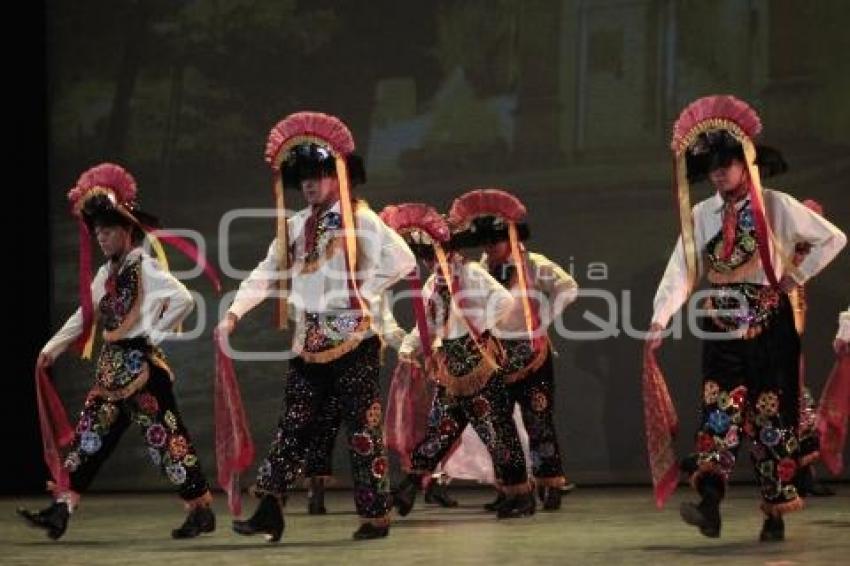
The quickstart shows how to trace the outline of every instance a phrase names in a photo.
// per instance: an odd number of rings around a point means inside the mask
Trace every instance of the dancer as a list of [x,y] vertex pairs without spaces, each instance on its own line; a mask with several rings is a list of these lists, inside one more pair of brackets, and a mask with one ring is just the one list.
[[[454,246],[462,248],[484,246],[485,252],[480,261],[480,265],[516,297],[509,313],[498,323],[492,334],[498,338],[505,353],[504,376],[512,406],[518,403],[529,439],[533,478],[544,510],[560,509],[563,489],[570,485],[564,474],[554,417],[555,391],[552,347],[547,335],[548,327],[578,295],[578,288],[575,280],[559,266],[541,254],[529,252],[523,243],[530,236],[526,207],[516,196],[502,189],[477,189],[460,196],[453,202],[448,219],[457,230],[453,237]],[[495,511],[506,498],[500,491],[496,500],[486,506]]]
[[[281,326],[286,322],[288,304],[297,319],[292,348],[296,357],[289,362],[284,399],[276,436],[259,468],[254,493],[261,499],[252,517],[232,523],[235,532],[245,535],[264,533],[273,541],[279,541],[285,526],[281,499],[303,472],[308,450],[314,442],[324,445],[336,432],[327,426],[326,407],[336,407],[347,428],[353,474],[355,502],[361,525],[353,535],[356,540],[384,537],[389,533],[389,479],[382,432],[382,407],[379,383],[381,319],[379,304],[383,292],[411,270],[416,260],[402,239],[385,225],[364,201],[352,197],[351,188],[366,181],[362,161],[354,152],[354,140],[347,126],[336,117],[316,112],[299,112],[286,117],[271,130],[265,156],[275,173],[278,212],[277,237],[270,246],[267,256],[243,283],[218,329],[222,337],[231,334],[240,318],[269,296],[278,294],[278,315]],[[283,186],[300,188],[309,206],[288,219],[284,215]]]
[[[681,517],[707,537],[718,537],[721,529],[720,504],[737,457],[740,436],[746,434],[753,442],[751,454],[761,491],[764,520],[760,536],[762,542],[784,539],[784,515],[804,506],[792,481],[798,465],[799,369],[800,343],[787,293],[824,269],[846,243],[844,233],[789,195],[761,187],[761,177],[782,168],[782,159],[768,159],[777,152],[753,143],[762,126],[757,115],[747,104],[731,96],[709,96],[695,101],[682,112],[674,127],[672,146],[675,157],[682,232],[656,293],[652,323],[646,346],[648,356],[661,345],[663,329],[687,299],[702,274],[706,275],[712,290],[702,306],[708,315],[702,319],[702,423],[696,439],[696,451],[681,463],[702,499],[698,504],[686,503],[681,506]],[[690,209],[688,182],[707,177],[717,193]],[[806,258],[796,267],[784,253],[802,241],[812,246]]]
[[458,440],[467,423],[471,424],[489,450],[507,498],[498,511],[498,518],[513,518],[534,514],[535,505],[517,432],[512,419],[508,394],[500,372],[501,356],[498,343],[488,334],[509,311],[513,300],[510,294],[476,263],[466,261],[459,253],[442,249],[450,237],[447,224],[435,210],[423,204],[405,204],[385,208],[381,217],[405,238],[417,255],[433,272],[422,287],[420,302],[414,305],[417,313],[417,327],[404,339],[400,352],[401,363],[414,363],[420,353],[426,361],[426,375],[437,383],[437,388],[425,437],[414,449],[405,470],[407,474],[395,494],[393,503],[402,517],[410,512],[425,475],[431,475]]
[[[60,354],[73,344],[89,358],[96,320],[102,327],[102,344],[96,366],[94,384],[87,396],[62,466],[58,465],[58,449],[71,434],[70,428],[54,440],[52,431],[64,429],[64,414],[57,400],[40,410],[47,460],[54,478],[52,505],[38,513],[20,509],[19,513],[32,525],[46,530],[51,539],[59,539],[66,530],[69,518],[79,504],[80,495],[88,488],[132,421],[140,426],[152,461],[174,486],[189,512],[184,524],[171,532],[174,538],[191,538],[216,529],[208,483],[193,443],[176,403],[172,384],[175,376],[158,344],[195,308],[192,296],[183,285],[166,270],[159,240],[170,242],[194,255],[218,286],[217,276],[190,245],[170,234],[155,231],[156,219],[138,209],[136,180],[119,165],[103,163],[84,172],[68,195],[80,228],[80,307],[44,347],[37,361],[40,404],[53,396],[46,373]],[[91,279],[90,235],[92,231],[107,261]],[[152,258],[140,247],[146,233],[159,253],[159,260]]]

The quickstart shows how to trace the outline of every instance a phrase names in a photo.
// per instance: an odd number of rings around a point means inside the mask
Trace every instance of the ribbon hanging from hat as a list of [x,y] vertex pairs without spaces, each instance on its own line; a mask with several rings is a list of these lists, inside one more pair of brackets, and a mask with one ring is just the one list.
[[512,258],[517,268],[518,283],[520,290],[525,322],[529,337],[536,352],[539,340],[543,337],[537,335],[537,331],[542,331],[539,327],[538,317],[536,309],[532,309],[528,290],[529,268],[524,256],[521,252],[517,227],[515,222],[510,221],[508,226],[509,236],[509,242],[511,250]]
[[[805,333],[808,307],[806,287],[802,285],[797,285],[787,293],[789,298],[793,314],[795,328],[800,337]],[[798,380],[799,384],[798,391],[799,422],[798,435],[808,426],[806,422],[805,415],[808,409],[805,402],[805,394],[806,370],[805,353],[801,351],[799,358]],[[795,252],[791,263],[795,266],[799,266],[811,249],[811,243],[801,242],[795,246]],[[806,199],[802,204],[819,215],[823,215],[823,207],[816,200]],[[815,453],[809,457],[816,457],[818,453]]]

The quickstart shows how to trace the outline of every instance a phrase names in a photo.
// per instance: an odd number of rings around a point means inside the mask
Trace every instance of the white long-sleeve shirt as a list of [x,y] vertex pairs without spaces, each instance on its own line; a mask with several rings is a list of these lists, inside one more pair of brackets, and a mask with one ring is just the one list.
[[[189,315],[194,307],[194,301],[192,296],[183,284],[168,272],[162,269],[158,261],[145,253],[141,248],[134,248],[125,257],[117,272],[120,272],[137,262],[141,261],[141,273],[140,290],[142,297],[139,320],[131,327],[123,337],[128,338],[147,336],[149,341],[155,345],[159,344],[168,334],[173,329]],[[82,309],[78,308],[53,337],[42,347],[42,352],[54,359],[67,349],[83,332],[83,320]],[[105,285],[112,266],[110,261],[100,267],[93,279],[91,286],[91,294],[96,317],[99,303],[106,293]]]
[[[559,316],[568,305],[575,301],[578,295],[578,286],[575,280],[559,266],[541,254],[527,252],[526,258],[531,276],[528,285],[533,299],[535,289],[545,296],[540,297],[538,317],[541,327],[545,329]],[[520,338],[527,331],[523,304],[521,297],[517,296],[508,312],[499,322],[494,331],[494,335],[499,338]],[[481,259],[481,265],[486,271],[490,269],[486,252]],[[514,276],[514,283],[510,291],[518,294],[518,279]]]
[[[330,247],[320,251],[321,263],[317,266],[304,265],[306,235],[304,230],[312,209],[308,208],[300,211],[288,220],[288,233],[294,258],[290,280],[291,286],[288,300],[298,325],[303,325],[303,312],[324,313],[347,310],[351,307],[344,246],[328,243]],[[373,314],[372,329],[378,334],[384,334],[381,328],[383,317],[380,312],[381,294],[415,268],[415,258],[403,239],[381,221],[377,214],[364,205],[354,208],[357,236],[357,265],[360,294]],[[267,255],[241,284],[229,311],[240,318],[275,292],[277,277],[277,254],[278,242],[276,238],[269,247]],[[340,208],[338,200],[327,212],[339,214]],[[337,237],[341,238],[342,233],[339,229]],[[295,337],[301,335],[296,329]]]
[[850,307],[845,311],[841,312],[839,315],[839,325],[837,333],[836,338],[845,342],[850,342]]
[[[811,244],[811,250],[799,265],[796,272],[789,272],[799,284],[803,284],[830,263],[846,243],[847,239],[844,233],[830,222],[789,195],[775,190],[765,189],[763,193],[767,221],[774,235],[786,254],[793,253],[796,244],[802,242]],[[666,327],[670,319],[687,300],[689,291],[687,265],[680,235],[655,295],[652,322]],[[722,230],[723,198],[717,194],[696,204],[692,210],[694,222],[694,236],[697,253],[698,278],[703,276],[705,270],[703,254],[707,243]],[[759,268],[754,275],[739,282],[767,285],[769,281],[758,257]],[[782,258],[776,247],[770,243],[771,260],[775,269],[781,270],[789,258]],[[743,199],[738,207],[746,205],[749,199]]]
[[[426,306],[426,314],[433,347],[438,348],[444,339],[453,339],[463,337],[470,332],[463,315],[478,333],[492,331],[509,312],[515,301],[512,295],[478,263],[470,261],[465,263],[453,262],[453,268],[459,277],[459,286],[464,299],[456,296],[454,304],[462,303],[463,313],[456,308],[449,308],[447,321],[443,326],[431,319],[430,311],[427,307],[430,299],[436,290],[436,277],[433,273],[424,284],[422,290],[422,299]],[[411,355],[422,350],[418,327],[414,329],[405,337],[399,351],[399,355]]]
[[380,302],[381,326],[380,324],[381,335],[385,343],[395,350],[399,350],[407,333],[397,322],[393,314],[392,309],[390,293],[386,291],[382,296]]

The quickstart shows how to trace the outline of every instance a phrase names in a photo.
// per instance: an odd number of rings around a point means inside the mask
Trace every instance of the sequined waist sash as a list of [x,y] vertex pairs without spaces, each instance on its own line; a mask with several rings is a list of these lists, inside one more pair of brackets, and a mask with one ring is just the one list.
[[366,338],[371,335],[371,319],[367,314],[356,311],[333,313],[316,313],[306,312],[304,316],[304,323],[300,336],[296,337],[293,347],[297,354],[308,363],[328,363],[352,351]]
[[445,387],[448,393],[455,396],[470,396],[481,390],[500,367],[496,361],[502,359],[501,348],[497,340],[492,338],[482,339],[480,347],[469,334],[455,339],[443,339],[441,345],[434,354],[436,369],[434,373],[434,378],[437,383]]
[[739,332],[741,338],[748,339],[759,335],[770,325],[777,315],[780,309],[782,294],[771,286],[748,283],[738,283],[725,285],[712,285],[712,295],[706,298],[703,307],[707,311],[712,323],[722,331]]
[[542,345],[535,350],[531,340],[521,339],[500,341],[504,354],[504,361],[502,367],[505,372],[505,383],[513,383],[522,380],[542,366],[549,353],[549,345],[548,340],[542,341]]
[[112,401],[125,399],[143,387],[149,378],[151,363],[162,369],[173,379],[173,375],[167,363],[164,353],[157,347],[150,345],[145,337],[103,343],[96,365],[95,383],[90,394]]

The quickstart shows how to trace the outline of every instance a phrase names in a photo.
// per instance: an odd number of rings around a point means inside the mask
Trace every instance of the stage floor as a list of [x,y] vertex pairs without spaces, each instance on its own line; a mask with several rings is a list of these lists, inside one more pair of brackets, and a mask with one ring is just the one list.
[[[306,515],[304,492],[294,493],[288,506],[287,527],[281,544],[267,544],[262,537],[241,537],[232,533],[222,497],[217,497],[218,531],[191,541],[171,541],[170,530],[182,522],[184,512],[175,498],[164,494],[94,494],[85,498],[62,541],[49,541],[43,532],[26,527],[14,513],[17,506],[43,507],[46,498],[0,498],[0,563],[33,565],[100,564],[194,565],[243,564],[403,564],[453,565],[458,564],[707,564],[728,566],[734,564],[839,564],[850,558],[850,484],[840,484],[834,497],[809,499],[807,509],[787,518],[785,543],[764,544],[757,541],[761,521],[754,487],[735,485],[723,507],[723,534],[721,539],[707,539],[679,521],[678,504],[692,495],[682,487],[662,512],[654,509],[648,489],[579,487],[564,499],[561,512],[539,513],[529,519],[498,521],[480,508],[492,495],[484,489],[453,489],[462,506],[448,511],[420,502],[408,517],[395,519],[389,538],[355,543],[350,537],[357,524],[349,491],[328,492],[328,515],[319,517]],[[247,511],[253,511],[253,501],[245,500]]]

